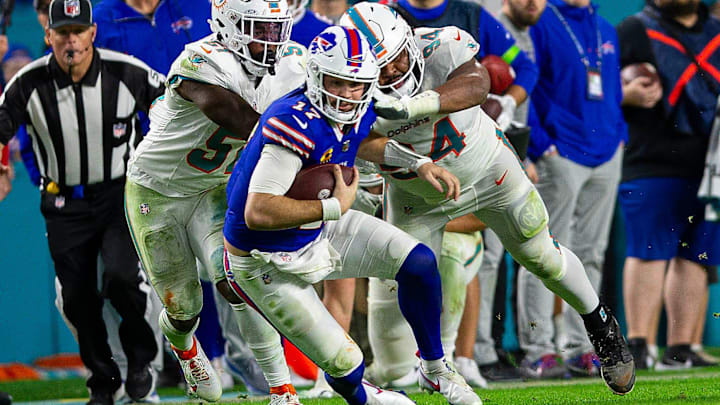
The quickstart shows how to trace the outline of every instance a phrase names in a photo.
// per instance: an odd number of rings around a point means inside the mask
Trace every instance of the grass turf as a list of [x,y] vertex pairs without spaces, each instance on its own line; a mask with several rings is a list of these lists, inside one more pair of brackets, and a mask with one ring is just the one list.
[[[625,396],[613,395],[600,379],[579,378],[568,380],[521,382],[514,383],[493,383],[490,390],[477,390],[485,405],[520,404],[610,404],[621,403],[646,404],[720,404],[720,367],[711,367],[669,372],[638,371],[636,386],[633,392]],[[59,402],[64,399],[73,399],[77,402],[86,402],[87,394],[83,379],[75,379],[40,381],[23,381],[0,383],[0,390],[8,392],[13,396],[15,402],[40,401]],[[439,394],[429,395],[415,391],[410,393],[410,397],[419,404],[442,405],[448,404]],[[229,403],[267,404],[267,398],[250,398],[239,396],[234,399],[223,398],[219,404]],[[303,405],[341,405],[346,403],[338,397],[331,399],[302,399]],[[157,390],[161,397],[182,397],[184,391],[174,388]],[[199,402],[187,399],[186,404]],[[716,355],[720,349],[710,351]]]

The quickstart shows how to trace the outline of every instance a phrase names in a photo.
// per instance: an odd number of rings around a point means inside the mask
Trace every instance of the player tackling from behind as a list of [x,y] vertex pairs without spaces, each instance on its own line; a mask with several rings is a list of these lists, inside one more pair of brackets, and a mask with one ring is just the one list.
[[[487,98],[487,74],[474,58],[479,46],[469,34],[455,27],[411,29],[395,11],[383,5],[364,2],[349,8],[340,23],[357,29],[365,34],[376,52],[381,70],[378,87],[388,96],[374,104],[379,118],[373,130],[412,147],[418,154],[428,157],[457,176],[463,187],[458,200],[444,199],[418,178],[416,173],[398,168],[384,168],[388,181],[386,214],[389,221],[430,246],[436,254],[440,250],[444,226],[449,220],[472,213],[496,232],[505,247],[517,261],[540,278],[549,289],[563,298],[582,315],[590,338],[600,359],[603,378],[613,393],[624,394],[632,391],[635,379],[635,366],[616,320],[600,302],[589,281],[583,266],[574,253],[557,243],[548,230],[545,206],[503,133],[479,106]],[[397,362],[411,363],[413,350],[405,340],[385,332],[397,330],[396,324],[403,321],[401,316],[391,317],[391,306],[387,305],[380,311],[370,310],[368,323],[375,326],[370,332],[381,344],[372,346],[377,359],[392,359]],[[397,299],[396,287],[371,283],[369,295],[381,297],[386,303]],[[408,370],[399,370],[392,364],[383,364],[377,369],[398,371],[387,379],[401,377]]]
[[196,263],[196,257],[208,272],[222,295],[229,301],[243,337],[252,350],[271,388],[271,405],[299,404],[284,358],[279,335],[262,317],[234,294],[224,278],[222,229],[227,205],[225,192],[227,180],[239,153],[259,115],[271,102],[303,83],[306,50],[298,44],[288,43],[292,21],[285,0],[212,0],[211,35],[188,45],[171,66],[164,95],[156,99],[150,111],[151,128],[128,165],[128,180],[125,194],[127,219],[137,250],[154,288],[165,306],[158,322],[180,362],[191,393],[209,401],[217,401],[222,393],[221,383],[194,335],[203,301]]
[[[349,187],[344,183],[339,165],[352,166],[356,156],[372,161],[411,168],[443,198],[454,198],[459,188],[456,177],[424,158],[382,136],[367,136],[376,116],[370,107],[379,72],[374,55],[367,41],[357,30],[333,26],[323,31],[309,46],[306,87],[298,89],[277,101],[264,112],[253,135],[234,170],[228,186],[228,207],[224,229],[228,279],[236,292],[257,309],[287,338],[325,371],[329,383],[350,405],[379,404],[414,404],[402,394],[377,388],[363,383],[364,361],[361,350],[329,313],[313,289],[312,283],[325,279],[375,277],[398,280],[400,308],[413,329],[428,384],[456,405],[480,405],[480,399],[457,373],[446,365],[440,341],[439,320],[441,309],[440,280],[434,255],[429,248],[393,226],[367,214],[349,209],[355,198],[358,182],[358,171]],[[331,198],[320,200],[296,200],[285,196],[300,169],[319,163],[333,164],[336,182]]]

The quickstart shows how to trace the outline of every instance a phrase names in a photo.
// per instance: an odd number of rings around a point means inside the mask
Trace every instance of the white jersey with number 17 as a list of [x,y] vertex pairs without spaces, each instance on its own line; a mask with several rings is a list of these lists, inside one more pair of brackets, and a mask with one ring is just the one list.
[[180,96],[174,89],[185,79],[219,86],[238,94],[257,112],[261,113],[275,100],[303,84],[305,80],[305,60],[307,52],[303,46],[292,42],[285,46],[276,68],[276,74],[253,80],[245,71],[238,57],[227,49],[211,35],[188,45],[171,66],[164,95],[155,100],[150,111],[150,131],[138,147],[128,166],[128,178],[136,183],[154,190],[166,196],[179,197],[197,194],[217,186],[227,181],[243,145],[248,134],[234,134],[213,122],[193,103]]

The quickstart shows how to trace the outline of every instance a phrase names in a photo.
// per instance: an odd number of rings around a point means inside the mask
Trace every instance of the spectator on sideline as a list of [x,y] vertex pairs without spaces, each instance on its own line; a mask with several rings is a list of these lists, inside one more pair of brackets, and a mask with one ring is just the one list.
[[[532,95],[532,105],[538,114],[531,114],[530,124],[533,129],[528,153],[536,162],[539,181],[536,186],[546,204],[550,218],[549,227],[560,244],[570,247],[583,263],[595,291],[599,293],[603,263],[621,170],[622,148],[628,133],[621,112],[622,91],[620,81],[617,36],[613,27],[597,13],[597,7],[588,0],[548,0],[547,7],[537,23],[530,30],[539,71],[538,83]],[[566,377],[566,366],[573,375],[599,375],[597,357],[594,353],[580,316],[576,311],[566,307],[563,321],[567,332],[567,345],[563,349],[566,358],[564,364],[560,363],[553,342],[553,312],[554,294],[522,267],[518,275],[518,336],[521,348],[527,352],[522,365],[528,374],[539,378]]]
[[[519,370],[500,361],[497,354],[491,331],[493,315],[493,305],[498,275],[504,256],[504,250],[497,235],[491,230],[487,229],[484,233],[485,245],[485,256],[478,275],[480,279],[481,297],[480,313],[477,344],[475,346],[475,358],[480,368],[481,375],[491,381],[512,380],[521,379],[522,375]],[[517,45],[531,60],[535,63],[535,52],[528,28],[536,23],[544,11],[546,4],[546,0],[504,0],[501,11],[497,18],[512,35]],[[527,125],[529,99],[519,105],[513,117],[513,121],[523,125]],[[537,184],[537,175],[534,165],[531,161],[526,160],[526,169],[532,181]]]
[[623,290],[628,328],[629,345],[639,367],[647,367],[647,340],[654,331],[653,318],[660,310],[663,296],[668,317],[667,350],[655,369],[679,368],[717,364],[693,352],[690,347],[699,317],[707,311],[708,275],[716,275],[716,267],[720,262],[720,224],[704,221],[704,204],[698,200],[697,193],[703,170],[708,141],[720,88],[720,53],[712,42],[720,33],[720,22],[710,17],[706,6],[697,0],[676,1],[650,0],[642,11],[624,20],[617,28],[621,44],[621,61],[623,66],[638,63],[651,63],[661,77],[662,97],[659,103],[654,91],[627,91],[632,85],[626,85],[625,110],[630,135],[623,166],[620,201],[625,216],[627,243]]
[[[153,99],[162,92],[163,77],[136,59],[114,52],[96,49],[93,45],[96,27],[92,22],[91,5],[88,0],[80,0],[70,11],[61,0],[55,0],[50,6],[49,22],[46,34],[54,52],[35,61],[21,70],[11,82],[0,100],[0,142],[6,145],[21,124],[27,123],[38,146],[36,158],[43,180],[41,209],[46,220],[48,241],[58,279],[63,286],[64,313],[77,332],[81,358],[91,374],[87,384],[91,392],[90,404],[113,404],[113,394],[122,386],[120,372],[111,355],[103,320],[101,295],[97,290],[96,261],[101,251],[106,269],[102,282],[103,290],[123,318],[121,337],[130,365],[124,388],[133,401],[141,400],[152,394],[152,377],[149,364],[158,351],[152,331],[143,317],[148,296],[139,286],[142,281],[137,260],[123,214],[123,190],[126,156],[134,146],[135,112],[143,109],[147,111]],[[125,96],[113,97],[121,84],[130,92]],[[33,103],[28,99],[32,93],[40,102]],[[62,124],[68,120],[76,122],[77,127]],[[99,92],[100,85],[115,91]]]

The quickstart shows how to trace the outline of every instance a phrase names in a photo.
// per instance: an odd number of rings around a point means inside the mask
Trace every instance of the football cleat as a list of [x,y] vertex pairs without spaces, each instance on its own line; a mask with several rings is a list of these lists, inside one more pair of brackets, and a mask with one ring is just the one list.
[[466,381],[471,386],[483,388],[488,388],[488,384],[481,374],[478,366],[474,359],[459,356],[455,358],[454,364],[457,371]]
[[297,394],[295,394],[288,392],[284,392],[286,393],[280,395],[276,394],[271,394],[269,405],[302,405]]
[[593,377],[599,375],[600,362],[597,356],[592,352],[588,352],[569,359],[564,362],[571,374],[582,377]]
[[420,375],[418,380],[421,388],[431,393],[438,392],[443,395],[450,404],[455,405],[482,405],[481,399],[466,382],[461,375],[456,372],[446,361],[445,367],[438,372],[431,373],[426,371],[422,365],[420,368]]
[[615,393],[619,395],[623,395],[629,393],[633,389],[635,381],[635,364],[631,353],[614,316],[611,316],[609,325],[599,330],[593,331],[588,330],[588,335],[594,347],[601,364],[600,373],[607,386]]
[[193,347],[185,352],[173,347],[173,353],[179,361],[188,386],[188,395],[192,397],[198,397],[210,402],[215,402],[222,396],[222,388],[220,379],[211,364],[197,339],[193,335]]
[[415,405],[415,402],[402,393],[389,390],[385,390],[378,387],[363,380],[363,387],[365,390],[367,397],[366,405]]

